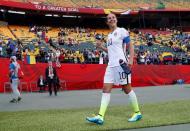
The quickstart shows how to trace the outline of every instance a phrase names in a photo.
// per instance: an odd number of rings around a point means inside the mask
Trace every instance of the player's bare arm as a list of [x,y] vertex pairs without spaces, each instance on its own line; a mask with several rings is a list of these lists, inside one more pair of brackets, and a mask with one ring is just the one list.
[[104,44],[103,40],[96,40],[96,44],[97,48],[101,49],[106,52],[108,52],[107,48],[103,46],[103,42]]
[[134,46],[130,41],[129,46],[129,53],[130,57],[129,59],[129,63],[130,69],[133,64],[134,54]]

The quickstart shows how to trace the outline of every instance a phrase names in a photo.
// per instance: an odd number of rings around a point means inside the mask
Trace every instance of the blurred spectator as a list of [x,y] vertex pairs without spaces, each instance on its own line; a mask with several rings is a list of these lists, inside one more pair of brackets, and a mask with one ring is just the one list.
[[102,51],[100,51],[99,60],[99,64],[103,64],[104,62],[104,55]]
[[54,89],[54,93],[56,97],[57,95],[57,87],[56,82],[57,74],[56,69],[52,66],[52,62],[50,61],[48,62],[48,66],[45,71],[46,80],[48,84],[49,92],[50,97],[52,94],[52,85]]
[[61,53],[59,49],[57,48],[55,52],[55,55],[56,59],[55,57],[56,61],[56,65],[57,67],[61,67],[61,65],[59,59]]
[[145,57],[146,57],[144,52],[141,52],[139,58],[139,64],[145,64]]
[[51,36],[48,42],[50,46],[53,46],[53,42]]
[[60,81],[58,76],[56,76],[55,81],[56,87],[59,92],[60,89]]
[[44,78],[43,79],[43,75],[40,75],[40,79],[39,77],[37,84],[39,88],[39,92],[44,92],[46,87],[46,82]]

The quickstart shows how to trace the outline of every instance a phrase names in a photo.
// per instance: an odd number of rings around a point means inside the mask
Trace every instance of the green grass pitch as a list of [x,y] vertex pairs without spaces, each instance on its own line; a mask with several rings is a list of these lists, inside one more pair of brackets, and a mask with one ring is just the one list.
[[175,101],[164,103],[147,104],[141,105],[142,115],[143,113],[143,119],[134,123],[130,123],[126,121],[130,116],[132,112],[130,106],[110,106],[106,113],[105,121],[104,125],[97,125],[89,123],[85,120],[86,116],[89,116],[94,113],[97,113],[99,108],[85,108],[81,109],[53,110],[43,110],[27,111],[5,112],[0,112],[0,131],[85,131],[106,130],[104,131],[115,130],[127,129],[138,128],[151,127],[164,125],[168,125],[186,123],[190,123],[190,100],[183,100],[179,101]]

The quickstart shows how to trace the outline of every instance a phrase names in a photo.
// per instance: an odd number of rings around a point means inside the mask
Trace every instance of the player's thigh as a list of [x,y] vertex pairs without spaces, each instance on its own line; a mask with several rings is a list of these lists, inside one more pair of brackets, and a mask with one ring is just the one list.
[[114,80],[114,75],[113,68],[111,67],[107,67],[106,70],[104,77],[104,82],[103,91],[104,93],[108,93],[111,92],[112,86],[113,88]]
[[103,89],[103,93],[110,93],[112,89],[113,85],[113,83],[104,83]]
[[114,82],[114,75],[113,68],[108,66],[106,69],[104,77],[104,83],[106,83],[113,84]]

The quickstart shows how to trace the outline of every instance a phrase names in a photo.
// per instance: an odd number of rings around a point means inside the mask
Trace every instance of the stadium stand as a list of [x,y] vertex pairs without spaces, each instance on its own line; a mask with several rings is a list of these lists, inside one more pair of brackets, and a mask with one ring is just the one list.
[[[45,36],[49,39],[47,41],[39,35],[38,37],[38,32],[31,31],[33,27],[9,25],[10,26],[1,26],[0,31],[2,36],[3,34],[6,39],[11,38],[14,40],[14,36],[21,41],[24,49],[28,49],[32,51],[37,51],[36,55],[39,55],[39,51],[42,50],[47,53],[55,52],[56,49],[60,49],[61,53],[65,55],[65,59],[73,59],[66,62],[74,62],[74,57],[77,51],[84,53],[83,50],[88,50],[88,52],[94,53],[95,57],[96,48],[94,44],[95,43],[94,34],[102,34],[106,38],[109,31],[105,29],[100,29],[78,28],[80,27],[74,28],[65,28],[45,27],[41,27],[33,26],[37,28],[47,29]],[[141,29],[137,32],[131,29],[130,34],[132,43],[134,43],[137,57],[137,62],[140,54],[144,53],[146,59],[155,55],[158,59],[164,59],[160,57],[167,54],[166,52],[172,53],[172,56],[180,57],[184,57],[188,58],[190,49],[189,37],[189,33],[181,32],[177,30],[172,30],[166,29],[165,31],[161,31],[156,29]],[[60,44],[59,40],[63,38],[64,42]],[[5,43],[3,46],[6,47]],[[151,57],[147,59],[152,59]],[[52,39],[52,42],[49,40]]]
[[9,26],[11,30],[17,37],[19,39],[23,41],[28,42],[33,41],[31,40],[35,38],[35,35],[33,33],[29,32],[29,27],[25,26]]
[[55,5],[60,6],[60,5],[66,7],[76,7],[76,4],[71,1],[73,0],[48,0],[44,2],[46,3]]
[[190,1],[186,0],[10,0],[8,1],[26,2],[36,2],[46,4],[50,4],[59,6],[70,7],[79,7],[96,8],[115,9],[130,9],[134,10],[145,9],[189,9],[190,7]]
[[[120,17],[125,28],[133,28],[132,25],[136,28],[146,28],[146,26],[151,29],[136,29],[139,31],[130,30],[131,41],[135,46],[135,51],[137,56],[143,54],[146,56],[157,56],[157,58],[163,54],[171,53],[174,56],[180,56],[180,55],[188,57],[190,49],[189,40],[189,34],[180,31],[184,27],[188,26],[188,18],[184,17],[187,16],[186,11],[182,12],[175,12],[174,8],[175,9],[190,9],[189,0],[119,0],[8,0],[6,1],[26,2],[37,3],[49,5],[54,5],[68,7],[104,8],[100,10],[107,12],[103,9],[111,9],[122,9],[143,10],[134,16],[132,14]],[[53,52],[54,54],[58,47],[65,58],[73,56],[73,60],[76,52],[83,53],[84,50],[87,50],[89,54],[95,56],[96,49],[95,44],[95,40],[94,36],[98,34],[102,35],[106,40],[109,30],[103,29],[106,25],[105,23],[99,26],[99,23],[105,22],[104,19],[106,13],[97,15],[93,14],[94,18],[91,18],[90,14],[80,14],[78,11],[74,18],[68,18],[62,17],[60,11],[57,15],[57,18],[54,18],[54,12],[52,12],[51,17],[46,17],[46,13],[42,11],[42,13],[37,16],[38,18],[43,17],[42,22],[38,24],[43,26],[35,26],[31,27],[27,26],[10,25],[6,26],[1,26],[0,31],[1,39],[5,41],[2,45],[6,48],[7,39],[11,38],[14,42],[14,40],[21,42],[24,50],[27,49],[34,51],[39,50],[39,52],[43,50],[46,53],[43,57],[47,56]],[[172,15],[170,11],[166,14],[160,19],[159,13],[151,12],[150,15],[144,13],[143,11],[153,9],[173,9],[176,17],[173,21]],[[4,12],[4,19],[12,19],[11,15],[6,17],[6,12]],[[26,12],[26,13],[26,19],[34,17]],[[167,27],[171,29],[158,30],[158,28],[163,28]],[[97,26],[94,26],[89,22],[96,22]],[[24,25],[34,25],[37,23],[28,23]],[[177,28],[179,25],[181,29],[173,30],[173,27]],[[42,24],[44,23],[51,26],[44,27],[46,26]],[[152,18],[149,20],[149,16]],[[158,23],[157,20],[161,20]],[[172,23],[170,26],[170,21]],[[38,56],[40,53],[37,53]]]
[[0,38],[3,39],[9,39],[7,38],[15,39],[15,38],[11,32],[10,31],[8,27],[9,26],[1,26],[0,29]]

